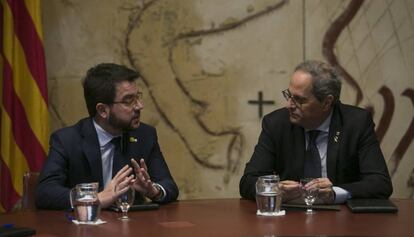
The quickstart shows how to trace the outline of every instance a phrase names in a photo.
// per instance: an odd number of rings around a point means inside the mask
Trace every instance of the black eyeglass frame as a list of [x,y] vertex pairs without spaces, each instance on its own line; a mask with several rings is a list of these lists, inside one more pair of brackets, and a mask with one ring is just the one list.
[[286,100],[287,101],[291,100],[296,107],[301,108],[303,104],[304,104],[308,101],[307,100],[306,98],[302,98],[292,95],[288,89],[286,89],[282,91],[283,96]]

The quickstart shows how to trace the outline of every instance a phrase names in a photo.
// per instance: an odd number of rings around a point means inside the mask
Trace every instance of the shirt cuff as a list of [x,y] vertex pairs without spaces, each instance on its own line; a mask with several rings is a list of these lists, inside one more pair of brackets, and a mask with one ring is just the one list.
[[158,199],[152,200],[157,202],[161,202],[165,199],[166,195],[166,192],[164,188],[159,184],[157,183],[153,183],[153,186],[157,187],[160,190],[161,194]]
[[334,203],[337,204],[345,203],[347,200],[351,198],[351,193],[346,190],[342,188],[335,186],[332,187],[332,188],[335,193],[335,198]]

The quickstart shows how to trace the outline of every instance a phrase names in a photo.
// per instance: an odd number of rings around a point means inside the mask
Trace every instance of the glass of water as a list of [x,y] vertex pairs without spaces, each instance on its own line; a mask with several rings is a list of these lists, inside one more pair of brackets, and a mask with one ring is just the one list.
[[99,183],[82,183],[76,185],[70,192],[70,200],[71,206],[74,210],[75,214],[75,220],[80,224],[93,224],[98,222],[100,213],[100,203],[98,197],[98,189]]
[[117,198],[116,203],[117,207],[122,211],[122,216],[119,218],[117,219],[124,220],[129,220],[128,213],[129,208],[130,208],[134,201],[135,197],[135,192],[134,188],[130,186],[126,192],[121,195]]
[[308,208],[307,209],[306,214],[314,214],[314,212],[312,208],[313,203],[316,201],[318,194],[319,191],[318,188],[314,187],[312,187],[312,185],[305,186],[310,183],[311,183],[316,179],[312,178],[304,178],[300,180],[300,182],[302,191],[302,195],[306,204]]
[[282,199],[281,193],[279,189],[279,182],[280,180],[278,175],[267,175],[265,176],[260,176],[256,183],[256,201],[258,210],[258,214],[272,216],[277,215],[280,211]]

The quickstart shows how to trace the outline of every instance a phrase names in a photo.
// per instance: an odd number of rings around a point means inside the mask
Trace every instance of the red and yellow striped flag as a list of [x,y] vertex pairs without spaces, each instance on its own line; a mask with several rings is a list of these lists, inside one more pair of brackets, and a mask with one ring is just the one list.
[[21,197],[23,190],[23,176],[26,171],[40,171],[46,156],[46,152],[48,148],[49,122],[48,113],[48,97],[46,73],[41,24],[41,0],[1,0],[0,18],[1,22],[0,29],[2,49],[0,63],[1,74],[0,79],[1,91],[0,130],[1,136],[0,145],[0,212],[6,212],[12,210]]

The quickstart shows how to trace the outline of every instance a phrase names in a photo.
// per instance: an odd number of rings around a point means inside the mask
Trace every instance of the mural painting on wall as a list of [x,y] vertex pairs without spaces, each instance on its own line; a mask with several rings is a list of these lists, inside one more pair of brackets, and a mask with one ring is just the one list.
[[[244,151],[244,136],[240,128],[236,126],[219,129],[211,129],[208,124],[201,118],[210,105],[208,101],[198,99],[185,84],[185,80],[181,77],[178,62],[179,57],[174,56],[178,47],[184,47],[180,44],[187,44],[187,50],[193,45],[201,44],[203,38],[219,35],[242,27],[249,22],[281,9],[289,1],[280,1],[261,10],[238,19],[233,19],[218,26],[213,25],[207,29],[186,29],[181,31],[171,28],[171,32],[167,32],[159,46],[165,57],[157,58],[166,62],[158,62],[168,74],[168,79],[174,81],[168,85],[172,85],[177,93],[178,103],[186,105],[183,109],[184,114],[191,114],[191,118],[184,129],[176,123],[173,117],[180,113],[172,112],[172,108],[163,107],[162,97],[154,96],[151,80],[165,80],[165,78],[157,79],[145,74],[145,67],[140,65],[140,59],[134,56],[134,51],[131,47],[132,32],[143,25],[142,17],[149,9],[156,6],[160,0],[144,2],[141,6],[131,9],[127,31],[125,38],[125,52],[130,64],[143,72],[143,79],[145,84],[149,89],[150,97],[154,102],[157,110],[166,124],[178,135],[195,161],[206,168],[226,170],[230,176],[241,164],[241,158]],[[348,26],[362,6],[365,1],[355,0],[349,2],[342,12],[332,23],[324,35],[322,46],[322,53],[325,59],[340,70],[345,80],[355,92],[355,105],[363,106],[375,114],[375,108],[371,105],[361,105],[365,94],[358,83],[337,60],[334,50],[338,39],[343,30]],[[384,99],[383,111],[376,129],[380,143],[388,130],[394,114],[395,101],[393,91],[386,85],[382,85],[378,92]],[[210,138],[227,138],[224,154],[225,159],[211,159],[211,154],[200,152],[200,145],[192,144],[192,135],[186,131],[197,131],[190,133],[207,138],[203,141],[208,142]],[[388,164],[391,175],[395,173],[402,158],[412,142],[414,134],[414,121],[411,121],[410,125],[402,136],[400,141],[389,159]],[[414,92],[412,88],[406,88],[401,95],[409,98],[414,104]],[[249,104],[262,103],[262,91],[259,91],[259,101],[249,100]],[[414,181],[411,177],[407,182],[407,185],[413,187]],[[218,76],[204,71],[206,78]],[[263,114],[261,104],[259,104],[259,117]],[[167,14],[160,7],[158,14]],[[171,11],[171,19],[178,17]],[[267,101],[268,104],[273,104],[273,101]],[[211,150],[217,153],[217,148]],[[224,178],[224,182],[229,181]]]
[[[360,104],[363,99],[364,94],[358,82],[342,67],[334,53],[334,48],[339,36],[344,29],[351,21],[360,9],[364,1],[362,0],[352,0],[342,13],[332,24],[329,28],[324,37],[322,49],[323,49],[323,54],[327,61],[338,68],[346,82],[351,85],[352,89],[356,91],[355,105],[360,106]],[[378,91],[379,94],[383,97],[384,103],[383,113],[376,127],[376,131],[379,142],[381,143],[387,131],[394,115],[394,110],[395,104],[393,92],[386,85],[382,85]],[[414,134],[414,119],[413,119],[398,144],[388,161],[388,166],[391,177],[395,174],[399,164],[413,140]],[[414,88],[406,88],[401,95],[409,98],[414,105]],[[407,181],[407,186],[414,188],[414,177],[412,174]],[[374,106],[368,105],[364,107],[369,110],[373,114],[375,114]],[[413,198],[414,192],[411,195]]]
[[[175,9],[168,9],[171,5],[163,5],[162,0],[153,0],[144,2],[138,6],[127,8],[130,12],[128,24],[123,44],[125,55],[129,63],[143,74],[143,82],[148,89],[149,95],[162,119],[179,137],[194,160],[203,167],[209,169],[226,171],[224,182],[228,182],[231,175],[244,164],[242,158],[245,151],[245,138],[240,126],[225,126],[218,128],[212,128],[203,118],[204,113],[209,110],[210,102],[199,98],[194,94],[186,83],[188,75],[182,75],[180,64],[184,58],[194,64],[198,62],[192,62],[191,47],[200,45],[205,38],[212,37],[234,31],[244,26],[249,22],[281,10],[290,1],[279,1],[253,13],[236,19],[228,19],[220,25],[212,25],[208,28],[197,29],[179,22],[177,12],[185,13],[178,4]],[[361,9],[364,1],[360,0],[349,1],[342,12],[330,25],[324,35],[322,45],[322,54],[325,59],[340,70],[347,84],[355,91],[355,100],[353,104],[367,108],[375,115],[375,106],[369,104],[365,105],[360,104],[364,98],[364,92],[360,85],[339,61],[334,52],[339,37]],[[382,85],[378,91],[383,99],[382,113],[376,128],[379,141],[382,141],[391,124],[394,114],[395,105],[394,92],[386,85]],[[388,161],[391,176],[395,173],[408,148],[412,142],[414,134],[414,121],[412,120],[407,130],[403,133],[397,146]],[[137,48],[135,44],[140,40],[146,40],[146,46],[150,45],[154,59],[151,63],[155,63],[161,72],[157,76],[153,76],[143,61],[143,48]],[[155,35],[160,36],[160,40],[153,40],[157,37],[140,36],[134,35],[141,27],[146,27],[144,18],[154,20],[167,25],[167,31],[160,33],[158,27],[153,25]],[[193,75],[207,79],[223,76],[224,72],[211,73],[202,69],[196,68],[199,74],[193,73]],[[262,91],[259,91],[259,101],[251,100],[247,103],[254,104],[259,103],[259,117],[263,115],[262,104],[274,104],[274,101],[263,101],[262,96]],[[219,148],[215,147],[207,151],[203,149],[210,141],[217,141],[226,145]],[[414,92],[412,88],[406,88],[400,96],[408,97],[414,105]],[[170,96],[160,96],[159,84],[167,84]],[[181,118],[176,117],[183,114],[192,116],[185,121],[185,129]],[[407,181],[407,186],[414,188],[413,174]],[[192,136],[202,137],[204,143],[198,144]],[[174,103],[182,106],[170,106],[171,94],[174,98]],[[179,24],[174,27],[167,24]],[[159,47],[155,51],[154,47]]]
[[[414,4],[409,1],[312,0],[236,0],[232,1],[212,0],[182,0],[178,1],[156,0],[145,0],[99,1],[102,8],[92,9],[98,1],[50,1],[47,5],[52,13],[47,15],[46,49],[55,49],[49,51],[48,72],[56,85],[62,83],[62,89],[52,90],[52,110],[61,127],[68,120],[65,111],[72,111],[73,101],[67,102],[63,92],[72,82],[62,75],[71,74],[75,82],[84,73],[85,65],[108,60],[120,62],[135,68],[141,72],[146,108],[144,121],[157,127],[163,151],[181,190],[181,198],[238,197],[238,181],[257,141],[262,116],[286,103],[280,92],[287,87],[290,72],[302,59],[323,59],[338,67],[344,77],[341,99],[344,103],[352,104],[369,109],[374,116],[377,132],[394,184],[394,194],[398,197],[414,197],[414,163],[411,156],[414,131],[413,113],[414,97],[413,89],[414,37]],[[92,51],[84,48],[98,40],[99,44]],[[105,20],[100,11],[105,11],[108,16]],[[107,24],[114,27],[108,33]],[[64,50],[56,55],[56,48]],[[70,67],[60,61],[62,57]],[[120,41],[120,47],[112,47]],[[71,50],[74,44],[77,50]]]
[[[175,86],[181,95],[179,103],[188,104],[185,113],[193,115],[190,123],[186,123],[187,129],[182,129],[181,125],[177,125],[172,117],[181,115],[178,113],[174,113],[163,107],[158,102],[160,98],[151,93],[151,84],[145,74],[145,69],[139,65],[139,60],[134,57],[131,47],[131,33],[142,25],[142,17],[148,9],[157,4],[158,0],[153,0],[145,3],[132,11],[125,39],[125,49],[126,55],[131,65],[143,72],[143,79],[145,84],[150,90],[150,96],[162,118],[173,131],[177,133],[195,161],[206,168],[213,169],[223,169],[231,173],[241,164],[240,158],[244,148],[244,139],[243,134],[238,127],[213,130],[202,118],[203,113],[209,108],[209,102],[197,99],[185,85],[176,64],[174,55],[175,49],[182,41],[191,44],[196,44],[201,42],[203,38],[232,31],[257,18],[263,17],[283,7],[288,1],[281,1],[253,14],[226,23],[219,26],[213,26],[207,29],[194,29],[173,33],[164,39],[162,47],[167,59],[164,66],[168,69]],[[338,67],[344,76],[345,80],[356,92],[355,105],[360,105],[364,95],[358,83],[340,64],[334,53],[334,48],[339,36],[352,20],[362,5],[364,1],[355,0],[350,2],[343,12],[331,25],[325,34],[322,45],[323,55],[328,62]],[[210,160],[208,154],[198,152],[197,148],[191,144],[190,136],[186,134],[186,130],[194,130],[198,131],[199,136],[206,137],[208,142],[208,137],[229,137],[225,153],[225,159]],[[394,99],[392,91],[384,84],[379,91],[384,100],[384,109],[376,129],[379,140],[381,142],[392,120],[394,109]],[[412,141],[414,134],[414,122],[412,122],[399,143],[388,162],[391,175],[395,173],[399,163]],[[413,89],[408,88],[401,94],[410,98],[414,102]],[[366,108],[375,113],[374,106],[367,105]],[[414,181],[410,179],[407,184],[412,186]]]
[[[233,19],[218,26],[213,26],[208,29],[196,29],[179,32],[166,32],[172,34],[165,37],[161,46],[166,58],[161,58],[163,65],[169,74],[169,78],[173,80],[172,85],[179,94],[174,98],[179,98],[177,103],[189,105],[183,109],[183,113],[178,113],[172,108],[167,108],[160,105],[163,98],[153,95],[151,88],[151,80],[158,80],[155,78],[150,78],[145,75],[145,68],[139,64],[139,58],[135,57],[133,51],[130,47],[133,42],[130,37],[133,31],[140,27],[142,23],[142,17],[148,9],[157,4],[161,0],[152,0],[144,3],[134,9],[130,8],[131,12],[124,42],[126,56],[130,64],[141,72],[144,83],[149,89],[149,95],[153,101],[158,112],[164,121],[180,138],[185,145],[194,160],[204,167],[210,169],[225,170],[226,174],[223,181],[228,184],[230,175],[236,171],[242,164],[241,160],[244,149],[244,137],[238,126],[219,129],[211,129],[207,123],[201,118],[209,106],[209,102],[204,100],[197,99],[185,85],[176,64],[174,57],[174,52],[176,48],[181,42],[185,42],[189,44],[197,44],[201,42],[203,38],[220,34],[237,29],[241,27],[248,22],[264,16],[281,8],[288,1],[280,1],[257,12],[239,19]],[[222,152],[223,156],[213,160],[210,153],[201,152],[196,148],[200,146],[192,144],[192,138],[187,132],[195,133],[200,137],[204,137],[203,141],[208,141],[215,138],[219,138],[223,141],[227,140]],[[177,115],[190,114],[192,118],[185,125],[185,129],[176,124],[172,118]],[[213,77],[218,75],[204,73],[209,77]],[[217,148],[210,151],[217,152]],[[160,78],[159,80],[165,80],[164,78]],[[171,17],[177,17],[172,14]]]

